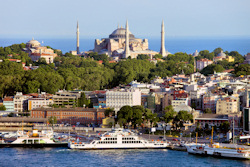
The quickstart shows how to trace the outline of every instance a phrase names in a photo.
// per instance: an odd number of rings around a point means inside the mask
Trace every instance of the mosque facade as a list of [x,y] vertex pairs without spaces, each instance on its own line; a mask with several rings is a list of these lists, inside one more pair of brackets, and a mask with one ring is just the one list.
[[[94,52],[96,52],[100,54],[107,54],[107,55],[116,59],[132,57],[130,58],[137,58],[138,55],[141,54],[147,55],[152,58],[155,55],[160,53],[158,52],[150,50],[149,49],[148,45],[149,47],[148,39],[144,39],[136,38],[135,35],[130,32],[128,26],[128,21],[125,28],[117,26],[119,27],[113,31],[109,36],[108,38],[98,39],[95,40],[94,48]],[[160,54],[161,53],[165,54],[165,46],[161,46]],[[162,38],[164,35],[164,31],[163,29]],[[166,43],[162,42],[163,45],[166,45],[164,44]],[[164,24],[163,27],[164,29]],[[164,40],[166,39],[161,39]]]
[[23,49],[24,51],[28,53],[30,58],[31,58],[31,60],[35,62],[39,60],[40,58],[44,58],[45,59],[47,64],[53,63],[54,58],[58,55],[55,52],[54,54],[54,50],[46,47],[45,46],[41,46],[40,42],[39,42],[36,40],[33,39],[29,41],[26,44],[26,48]]

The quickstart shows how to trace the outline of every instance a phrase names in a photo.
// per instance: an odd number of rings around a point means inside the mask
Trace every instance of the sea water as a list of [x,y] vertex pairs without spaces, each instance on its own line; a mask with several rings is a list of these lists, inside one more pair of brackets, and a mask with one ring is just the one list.
[[[202,50],[207,50],[212,51],[216,48],[221,47],[225,51],[237,51],[243,55],[250,53],[250,38],[193,38],[195,37],[190,38],[184,37],[186,38],[166,38],[166,43],[165,41],[166,49],[171,53],[181,52],[185,52],[191,54],[195,52],[195,50],[201,51]],[[72,50],[76,50],[76,39],[72,38],[71,39],[65,38],[58,39],[54,38],[40,38],[42,37],[36,39],[44,46],[50,46],[55,49],[59,49],[63,51],[63,53],[68,52]],[[17,39],[13,38],[0,38],[0,46],[4,47],[9,46],[13,44],[25,43],[29,41],[29,38],[22,38]],[[80,51],[88,51],[94,49],[94,44],[95,38],[84,39],[80,38]],[[160,51],[160,38],[149,38],[149,49],[156,51]]]
[[51,166],[58,167],[65,166],[69,167],[74,166],[103,167],[121,167],[126,166],[130,167],[145,166],[152,167],[150,166],[157,167],[165,166],[168,167],[183,167],[187,166],[198,167],[208,167],[212,166],[217,167],[227,167],[250,166],[250,160],[239,160],[225,159],[209,157],[204,157],[196,155],[192,155],[185,152],[163,149],[155,150],[151,149],[145,150],[135,150],[131,149],[123,150],[73,150],[65,148],[46,148],[42,149],[22,148],[0,148],[0,166],[9,167],[25,166],[29,167],[34,166],[38,167],[43,166],[49,167]]

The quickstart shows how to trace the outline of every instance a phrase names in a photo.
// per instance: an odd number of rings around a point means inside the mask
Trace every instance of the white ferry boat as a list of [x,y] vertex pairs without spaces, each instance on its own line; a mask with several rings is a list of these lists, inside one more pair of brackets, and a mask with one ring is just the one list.
[[188,153],[195,154],[211,156],[218,157],[232,158],[243,159],[250,159],[250,150],[239,147],[239,145],[236,145],[236,148],[228,147],[223,147],[218,144],[220,143],[216,143],[208,145],[202,144],[195,145],[197,144],[192,144],[186,145],[186,146]]
[[170,145],[165,141],[149,141],[139,137],[138,135],[126,129],[119,128],[117,129],[113,129],[112,131],[104,133],[100,138],[99,140],[94,140],[89,143],[86,143],[71,141],[67,144],[70,149],[84,149],[82,150],[91,149],[163,149]]
[[30,133],[30,132],[25,133],[24,131],[17,131],[17,139],[10,143],[4,142],[0,143],[0,147],[54,147],[67,146],[67,142],[63,143],[59,142],[56,142],[53,137],[54,135],[52,128],[49,130],[42,130],[41,132],[37,132],[39,131],[35,129]]

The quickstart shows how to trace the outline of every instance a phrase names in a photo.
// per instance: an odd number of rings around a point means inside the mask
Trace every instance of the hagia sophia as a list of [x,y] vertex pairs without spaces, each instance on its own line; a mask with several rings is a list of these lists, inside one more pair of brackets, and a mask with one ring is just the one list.
[[[101,54],[106,54],[111,57],[115,59],[128,58],[128,57],[135,58],[140,54],[148,55],[148,56],[152,57],[157,54],[159,54],[159,52],[149,50],[148,45],[149,47],[148,39],[144,39],[136,38],[134,34],[133,34],[129,31],[128,22],[127,20],[125,28],[117,26],[119,27],[109,35],[109,38],[97,39],[95,41],[94,49],[93,51],[98,53]],[[160,52],[163,56],[164,57],[166,56],[170,53],[165,51],[165,39],[164,22],[162,22],[161,41],[161,48]]]

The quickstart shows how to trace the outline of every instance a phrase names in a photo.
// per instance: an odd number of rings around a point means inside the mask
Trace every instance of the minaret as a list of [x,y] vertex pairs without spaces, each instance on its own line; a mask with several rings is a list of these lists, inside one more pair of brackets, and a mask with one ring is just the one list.
[[194,74],[196,71],[196,67],[197,69],[196,64],[196,58],[194,56]]
[[129,40],[129,32],[128,21],[126,21],[126,29],[125,36],[126,34],[125,43],[125,52],[124,50],[125,54],[124,57],[127,58],[130,56]]
[[165,32],[164,28],[165,30],[164,25],[164,21],[162,20],[161,35],[161,46],[160,53],[163,57],[166,56],[165,43]]
[[246,106],[244,106],[248,108],[249,106],[249,97],[248,86],[246,84],[245,90],[246,88],[245,92],[246,96]]
[[80,54],[79,43],[79,29],[78,20],[77,23],[77,33],[76,31],[77,39],[77,54]]

